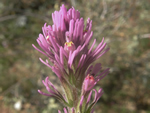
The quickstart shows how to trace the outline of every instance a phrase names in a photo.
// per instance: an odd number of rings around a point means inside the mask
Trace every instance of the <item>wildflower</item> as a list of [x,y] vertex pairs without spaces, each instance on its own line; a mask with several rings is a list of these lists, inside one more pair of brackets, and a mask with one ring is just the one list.
[[[100,63],[96,64],[95,66],[91,65],[93,62],[99,58],[109,50],[109,48],[105,49],[106,45],[103,38],[101,42],[95,49],[93,48],[96,42],[96,38],[89,48],[89,43],[94,33],[91,31],[92,25],[92,21],[88,17],[86,25],[84,25],[84,20],[80,16],[80,12],[72,7],[68,11],[63,4],[58,11],[52,12],[53,25],[51,26],[45,23],[42,29],[44,34],[40,34],[37,41],[42,50],[38,49],[34,44],[33,47],[43,54],[48,57],[49,60],[43,61],[40,57],[40,61],[47,66],[52,69],[52,71],[56,74],[60,81],[61,85],[64,90],[64,94],[61,94],[48,79],[48,76],[43,82],[49,94],[43,92],[39,90],[39,93],[43,95],[57,98],[61,102],[65,104],[69,109],[64,108],[64,113],[93,113],[94,111],[93,107],[103,93],[101,88],[98,92],[93,88],[97,83],[97,82],[103,78],[109,73],[109,69],[104,70],[100,74],[99,72],[102,68]],[[89,104],[93,90],[95,93],[95,98],[92,104]],[[61,113],[60,111],[57,112]]]

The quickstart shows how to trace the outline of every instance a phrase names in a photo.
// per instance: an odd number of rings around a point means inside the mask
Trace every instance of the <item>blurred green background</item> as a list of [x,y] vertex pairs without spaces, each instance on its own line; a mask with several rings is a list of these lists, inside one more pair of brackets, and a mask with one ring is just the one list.
[[52,25],[52,20],[51,13],[59,9],[60,5],[64,4],[68,8],[73,6],[80,11],[82,17],[84,17],[85,22],[88,17],[93,20],[93,25],[92,29],[94,33],[93,39],[97,38],[97,45],[104,36],[105,40],[110,48],[110,50],[96,62],[101,62],[104,68],[110,67],[110,71],[109,75],[99,82],[96,88],[102,87],[104,90],[104,94],[95,107],[95,113],[150,113],[150,48],[150,0],[70,0],[0,0],[0,113],[57,113],[58,109],[62,110],[63,107],[57,100],[40,95],[36,90],[40,89],[45,92],[44,86],[41,81],[47,76],[49,76],[52,82],[60,89],[58,81],[55,75],[51,71],[51,70],[39,61],[39,57],[47,59],[30,45],[34,44],[37,45],[36,39],[39,33],[42,33],[42,26],[46,23]]

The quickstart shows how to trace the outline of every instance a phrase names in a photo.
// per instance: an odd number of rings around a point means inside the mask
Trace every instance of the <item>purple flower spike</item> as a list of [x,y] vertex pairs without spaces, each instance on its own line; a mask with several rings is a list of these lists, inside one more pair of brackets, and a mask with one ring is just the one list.
[[[38,38],[37,41],[40,46],[45,52],[42,51],[33,45],[33,47],[46,56],[49,57],[51,62],[55,61],[56,60],[55,55],[56,53],[59,57],[59,51],[60,47],[63,47],[64,48],[65,43],[68,42],[72,42],[74,45],[74,47],[71,47],[72,52],[73,50],[76,51],[76,55],[74,52],[71,56],[74,55],[74,59],[72,59],[72,63],[75,59],[80,64],[81,61],[80,61],[76,59],[80,59],[83,57],[82,55],[86,54],[86,59],[84,56],[84,61],[82,61],[82,67],[80,67],[78,68],[83,68],[83,66],[87,65],[88,66],[89,65],[101,56],[106,52],[108,51],[108,49],[104,50],[106,43],[102,43],[104,42],[104,38],[102,41],[95,50],[92,51],[94,44],[95,46],[96,40],[96,38],[94,41],[90,49],[88,49],[88,46],[93,34],[92,30],[91,32],[92,24],[92,20],[91,20],[88,18],[85,30],[84,29],[84,22],[83,18],[80,18],[80,13],[73,8],[72,8],[67,11],[67,10],[63,4],[60,9],[60,11],[55,11],[52,15],[54,25],[52,25],[52,28],[49,24],[48,27],[45,22],[43,29],[42,27],[44,37],[41,33]],[[85,69],[82,71],[85,71],[86,67]],[[66,46],[65,49],[66,51]]]
[[[38,36],[37,41],[41,49],[41,50],[34,45],[32,45],[35,49],[45,55],[49,60],[43,61],[40,57],[40,61],[47,66],[52,69],[52,71],[56,74],[59,79],[64,92],[62,95],[54,86],[50,81],[48,77],[43,81],[44,86],[45,86],[48,93],[45,93],[40,90],[37,91],[43,95],[56,98],[68,107],[63,109],[64,113],[93,113],[94,111],[93,107],[102,95],[103,93],[101,88],[98,92],[93,88],[97,83],[99,81],[105,77],[109,72],[109,68],[102,71],[102,67],[100,63],[98,63],[94,66],[91,64],[99,58],[109,50],[109,48],[106,48],[106,44],[103,38],[96,48],[94,48],[96,43],[96,38],[93,42],[89,48],[89,46],[93,35],[92,26],[92,20],[88,18],[85,25],[84,23],[84,19],[80,17],[80,12],[72,7],[68,11],[64,4],[62,5],[59,11],[55,11],[52,15],[53,25],[47,25],[46,22],[42,28],[43,34],[39,34],[39,38]],[[95,93],[95,97],[92,103],[90,102],[93,90]],[[58,110],[58,113],[62,112]]]

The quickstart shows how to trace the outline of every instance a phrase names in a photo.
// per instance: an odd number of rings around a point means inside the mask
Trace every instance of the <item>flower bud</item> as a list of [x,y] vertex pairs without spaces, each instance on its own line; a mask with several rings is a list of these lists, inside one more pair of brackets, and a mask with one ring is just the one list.
[[88,74],[83,83],[83,85],[82,90],[86,92],[86,91],[90,91],[95,85],[95,80],[93,76],[89,74]]
[[71,40],[70,42],[66,42],[64,45],[64,50],[68,52],[73,51],[76,49],[74,44]]

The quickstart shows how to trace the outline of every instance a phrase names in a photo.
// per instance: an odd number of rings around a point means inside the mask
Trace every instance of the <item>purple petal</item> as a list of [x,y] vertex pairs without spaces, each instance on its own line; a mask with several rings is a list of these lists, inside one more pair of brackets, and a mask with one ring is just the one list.
[[64,109],[64,113],[67,113],[67,109],[65,107]]
[[95,93],[94,99],[93,101],[94,103],[97,99],[97,92],[94,88],[93,90]]
[[[106,76],[109,73],[109,68],[108,68],[98,75],[95,79],[102,79],[102,78],[100,78],[102,76],[103,77]],[[103,74],[104,74],[104,75]],[[103,75],[103,76],[102,75]]]
[[82,96],[80,102],[80,107],[79,105],[80,111],[82,111],[82,106],[84,98],[84,96]]
[[53,97],[53,95],[45,93],[39,90],[38,91],[39,93],[45,96]]
[[52,68],[52,66],[45,62],[40,58],[39,59],[40,61],[47,66],[51,68]]
[[60,51],[60,61],[62,65],[64,65],[63,52],[62,48],[63,49],[61,46]]
[[92,90],[91,90],[88,97],[86,104],[88,104],[90,101],[92,94]]
[[93,65],[91,65],[88,69],[86,73],[87,76],[92,70],[93,68]]
[[100,48],[96,51],[94,52],[93,57],[97,55],[105,48],[106,44],[105,42],[101,47],[102,48]]
[[94,67],[91,73],[91,75],[92,73],[94,77],[102,68],[100,63],[97,63]]
[[104,41],[104,37],[101,42],[96,48],[94,51],[95,52],[101,47]]
[[39,49],[33,44],[31,45],[37,50],[43,54],[48,57],[48,55]]
[[99,58],[109,50],[109,48],[108,48],[100,54],[96,59],[98,59]]
[[94,39],[93,43],[90,49],[89,48],[88,55],[90,53],[92,49],[96,42],[96,39]]
[[58,109],[58,113],[61,113],[60,109],[59,111]]
[[92,109],[91,113],[94,113],[94,109]]

